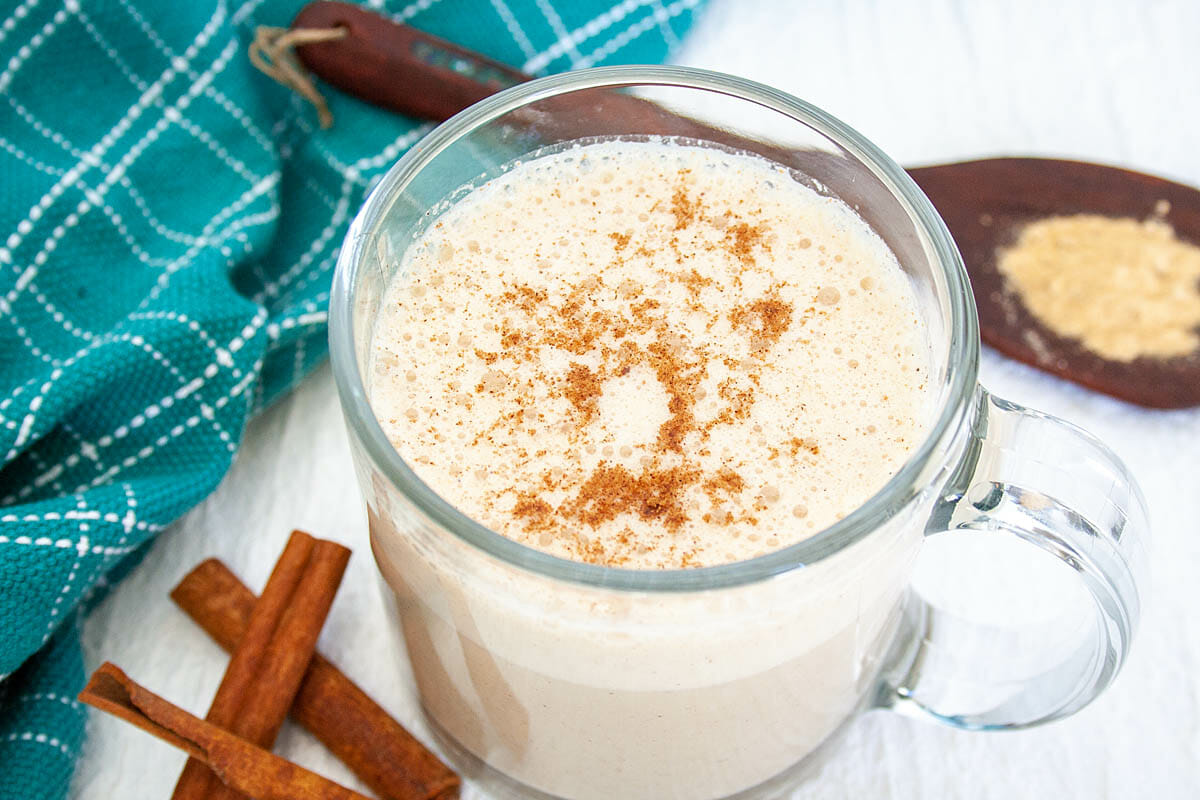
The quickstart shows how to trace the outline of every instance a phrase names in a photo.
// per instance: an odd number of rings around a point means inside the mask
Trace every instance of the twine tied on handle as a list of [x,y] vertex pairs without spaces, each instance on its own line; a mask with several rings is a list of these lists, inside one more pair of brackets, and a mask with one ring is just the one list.
[[248,52],[251,63],[262,72],[280,84],[294,91],[315,107],[322,130],[332,126],[333,117],[325,99],[295,54],[296,47],[314,43],[332,41],[344,38],[347,34],[346,27],[326,28],[283,28],[268,26],[258,26]]

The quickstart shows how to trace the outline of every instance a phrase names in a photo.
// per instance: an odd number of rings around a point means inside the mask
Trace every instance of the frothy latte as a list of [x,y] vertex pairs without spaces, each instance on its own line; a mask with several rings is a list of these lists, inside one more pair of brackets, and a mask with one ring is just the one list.
[[861,505],[895,473],[922,435],[928,400],[928,347],[912,290],[890,250],[850,208],[801,184],[782,168],[757,157],[680,144],[609,141],[574,147],[520,163],[456,201],[413,241],[382,305],[374,332],[370,390],[372,406],[392,443],[430,487],[469,516],[511,539],[565,558],[627,568],[699,567],[742,560],[803,540]]

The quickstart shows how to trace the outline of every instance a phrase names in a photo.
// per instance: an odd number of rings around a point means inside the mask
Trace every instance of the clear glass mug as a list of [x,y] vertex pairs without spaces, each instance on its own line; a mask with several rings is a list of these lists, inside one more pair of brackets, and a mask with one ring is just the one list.
[[[995,398],[977,385],[979,335],[973,301],[960,257],[942,220],[906,173],[862,136],[817,108],[762,85],[714,73],[674,67],[613,67],[554,76],[511,88],[470,108],[436,129],[388,171],[355,219],[340,255],[331,300],[331,357],[369,519],[372,548],[394,605],[426,718],[456,766],[499,796],[580,798],[765,797],[803,777],[848,720],[866,709],[885,708],[971,729],[1020,728],[1072,714],[1111,683],[1125,659],[1138,618],[1147,521],[1141,493],[1118,459],[1100,442],[1067,423]],[[748,561],[699,569],[641,572],[567,561],[527,548],[477,524],[427,487],[389,444],[372,413],[366,385],[370,336],[381,297],[411,239],[466,187],[539,150],[588,136],[642,136],[684,134],[759,153],[796,169],[797,178],[850,203],[890,246],[913,283],[929,330],[937,400],[927,437],[893,478],[860,508],[801,543]],[[1052,625],[975,623],[912,589],[917,554],[948,538],[969,543],[1008,543],[1028,557],[1012,576],[1021,586],[1035,573],[1072,596]],[[976,556],[973,563],[985,580],[1014,560]],[[1024,595],[1024,589],[999,602],[1001,623]],[[941,571],[962,581],[969,563]],[[652,98],[658,105],[618,99],[616,95]]]

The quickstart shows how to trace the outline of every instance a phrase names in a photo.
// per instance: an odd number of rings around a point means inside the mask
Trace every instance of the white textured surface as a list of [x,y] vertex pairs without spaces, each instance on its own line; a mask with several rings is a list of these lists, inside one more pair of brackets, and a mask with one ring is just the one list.
[[[850,123],[905,165],[998,154],[1062,155],[1126,165],[1199,186],[1200,72],[1200,4],[1190,0],[1133,3],[1055,2],[977,3],[925,0],[897,3],[828,0],[736,2],[716,0],[689,41],[680,61],[755,78],[814,102]],[[1106,695],[1072,719],[1024,732],[975,735],[877,712],[861,717],[819,778],[796,792],[794,798],[1084,798],[1098,800],[1151,797],[1164,800],[1200,797],[1200,618],[1194,573],[1200,569],[1200,412],[1144,412],[987,354],[983,382],[1002,396],[1061,416],[1095,432],[1123,457],[1146,491],[1154,526],[1153,593],[1126,669]],[[162,536],[152,553],[94,614],[84,630],[88,667],[110,658],[156,691],[201,714],[220,678],[225,656],[165,598],[170,587],[195,563],[211,554],[223,558],[252,586],[260,588],[291,527],[301,527],[351,545],[356,551],[320,646],[394,714],[421,735],[406,667],[387,634],[330,372],[326,366],[290,398],[253,423],[233,471],[215,495]],[[184,759],[174,749],[97,713],[74,788],[77,798],[167,797]],[[307,734],[287,725],[277,750],[352,786],[355,780]]]

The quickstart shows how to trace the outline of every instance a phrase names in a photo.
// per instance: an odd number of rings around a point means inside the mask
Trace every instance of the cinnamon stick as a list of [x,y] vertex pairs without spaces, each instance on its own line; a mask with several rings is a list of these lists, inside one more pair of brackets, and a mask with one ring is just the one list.
[[[335,755],[380,796],[392,800],[454,800],[459,796],[461,779],[320,653],[314,655],[291,708],[291,716],[320,740]],[[171,593],[171,598],[225,650],[234,651],[247,629],[256,598],[220,560],[208,559],[191,571]]]
[[256,800],[370,800],[367,797],[273,754],[189,713],[137,684],[115,665],[106,662],[95,671],[78,697],[80,701],[112,714],[187,752],[194,760],[205,765],[228,787]]
[[[260,747],[271,748],[313,654],[318,637],[343,574],[350,552],[343,546],[294,531],[247,622],[246,632],[235,651],[205,719]],[[217,776],[196,759],[188,760],[173,793],[174,800],[240,800],[239,795],[222,784]]]

